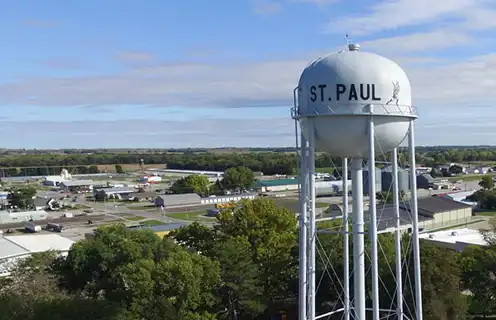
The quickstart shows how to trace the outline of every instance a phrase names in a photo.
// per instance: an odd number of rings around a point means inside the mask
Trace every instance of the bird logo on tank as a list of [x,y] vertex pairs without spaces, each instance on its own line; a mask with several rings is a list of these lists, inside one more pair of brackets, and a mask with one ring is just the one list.
[[399,103],[399,99],[400,87],[399,81],[393,81],[393,89],[392,96],[386,103],[386,105],[388,105],[392,103],[394,101],[397,107]]

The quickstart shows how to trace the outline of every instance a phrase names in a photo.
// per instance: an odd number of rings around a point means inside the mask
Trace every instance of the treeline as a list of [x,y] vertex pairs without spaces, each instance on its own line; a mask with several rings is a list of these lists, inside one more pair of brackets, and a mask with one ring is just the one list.
[[[295,153],[281,152],[238,152],[226,153],[204,152],[161,152],[136,154],[137,153],[93,153],[87,154],[83,153],[65,154],[41,154],[6,156],[0,157],[0,167],[13,169],[3,169],[3,176],[32,175],[38,175],[57,174],[61,168],[69,166],[80,166],[71,173],[90,173],[90,166],[122,164],[139,164],[142,159],[144,164],[154,164],[161,165],[166,164],[169,169],[224,171],[229,168],[240,166],[248,167],[253,171],[260,171],[268,175],[278,174],[289,175],[296,173],[297,163],[297,157]],[[418,151],[416,155],[416,163],[430,166],[455,162],[496,162],[496,149],[484,148],[462,149],[454,149],[430,148],[425,151]],[[316,159],[317,168],[341,167],[341,159],[324,153],[318,153]],[[401,164],[407,164],[407,156],[406,151],[402,150],[399,155]],[[390,161],[389,155],[377,155],[377,161]],[[54,169],[45,168],[50,166]],[[21,170],[17,168],[27,168]]]
[[[298,297],[298,234],[297,221],[294,214],[266,199],[245,202],[232,213],[222,211],[212,229],[195,223],[169,234],[169,238],[160,239],[149,230],[132,231],[121,225],[105,226],[98,229],[93,237],[78,242],[70,250],[66,259],[59,260],[48,254],[38,254],[20,264],[2,285],[0,292],[1,307],[0,320],[78,319],[153,320],[248,320],[267,319],[284,311],[288,320],[295,319]],[[468,312],[487,315],[494,311],[494,277],[489,266],[495,263],[494,246],[479,249],[469,248],[461,254],[435,246],[426,241],[421,243],[423,310],[425,320],[466,320]],[[318,238],[319,248],[323,248],[318,257],[316,273],[319,285],[317,296],[317,307],[319,315],[329,311],[342,300],[343,236],[336,234],[320,234]],[[395,296],[396,281],[393,274],[395,259],[393,234],[380,234],[379,239],[382,248],[379,270],[382,280],[380,284],[381,308],[390,309]],[[405,276],[403,284],[406,317],[414,318],[412,279]],[[406,250],[402,256],[405,272],[413,276],[411,258]],[[319,227],[338,229],[340,223],[333,221]],[[462,294],[461,289],[472,292],[470,299]],[[325,319],[341,319],[341,314],[336,314]],[[409,235],[405,235],[404,244],[409,244]]]

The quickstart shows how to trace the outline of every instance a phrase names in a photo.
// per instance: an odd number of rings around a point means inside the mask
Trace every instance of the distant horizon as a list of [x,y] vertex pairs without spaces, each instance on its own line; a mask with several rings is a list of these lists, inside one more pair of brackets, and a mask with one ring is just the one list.
[[[73,147],[45,148],[4,148],[0,147],[0,151],[53,151],[82,150],[86,151],[97,150],[167,150],[211,150],[234,149],[260,149],[264,150],[279,149],[294,149],[297,147],[293,146],[265,147],[255,146],[247,147],[249,146],[240,147],[242,146],[220,147],[159,147],[161,148],[153,147],[142,147],[144,146],[136,147],[95,147],[89,148],[83,147],[77,148]],[[496,148],[496,145],[418,145],[414,148],[460,148],[464,149],[477,148]],[[406,146],[401,146],[397,148],[406,148]]]

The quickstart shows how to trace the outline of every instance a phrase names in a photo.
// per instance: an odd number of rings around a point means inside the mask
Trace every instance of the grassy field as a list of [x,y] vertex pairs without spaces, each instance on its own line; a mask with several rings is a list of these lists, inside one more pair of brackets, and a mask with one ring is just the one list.
[[185,212],[173,213],[167,213],[166,216],[174,219],[185,220],[193,221],[204,220],[211,220],[213,219],[205,216],[206,212],[205,210],[200,210],[198,211]]
[[496,172],[490,172],[492,173],[484,174],[475,174],[471,175],[457,176],[448,178],[449,181],[456,181],[460,180],[465,181],[475,181],[479,180],[484,176],[490,176],[494,177],[496,176]]
[[125,217],[126,220],[135,221],[141,221],[146,219],[144,217],[134,216],[128,216],[130,217]]
[[[300,204],[298,199],[277,198],[272,198],[272,199],[277,206],[286,208],[295,213],[300,211]],[[322,202],[316,202],[316,208],[326,208],[330,206],[330,204]]]
[[144,226],[152,226],[165,224],[164,222],[157,220],[146,220],[141,222],[141,224]]

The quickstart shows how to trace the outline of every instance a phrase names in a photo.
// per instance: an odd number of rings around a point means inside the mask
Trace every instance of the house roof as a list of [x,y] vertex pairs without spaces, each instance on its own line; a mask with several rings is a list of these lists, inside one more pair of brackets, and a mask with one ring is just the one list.
[[36,197],[33,202],[36,207],[46,206],[48,203],[52,198],[44,198]]

